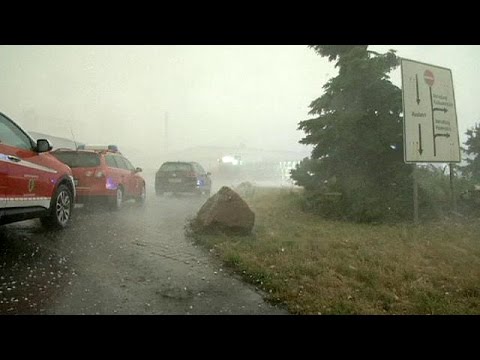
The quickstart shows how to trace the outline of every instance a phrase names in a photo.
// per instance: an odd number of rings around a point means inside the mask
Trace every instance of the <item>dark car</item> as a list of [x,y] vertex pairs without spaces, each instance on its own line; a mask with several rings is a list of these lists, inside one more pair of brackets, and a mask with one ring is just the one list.
[[175,194],[180,193],[192,193],[198,195],[204,195],[209,196],[211,192],[211,184],[210,173],[205,172],[201,165],[195,162],[165,162],[156,173],[155,184],[155,188],[157,196],[161,196],[165,193],[170,192]]

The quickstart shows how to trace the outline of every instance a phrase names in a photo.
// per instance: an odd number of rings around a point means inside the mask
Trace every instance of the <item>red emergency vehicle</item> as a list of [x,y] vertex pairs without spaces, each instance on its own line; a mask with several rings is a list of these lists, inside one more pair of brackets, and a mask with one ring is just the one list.
[[77,195],[76,199],[78,203],[91,203],[97,200],[101,202],[106,203],[114,210],[119,210],[126,199],[134,199],[137,203],[142,204],[145,202],[146,194],[145,181],[139,174],[143,169],[136,168],[119,152],[117,147],[113,145],[108,146],[83,146],[77,150],[65,149],[59,149],[52,152],[55,157],[69,166],[72,170],[76,187]]
[[34,141],[19,125],[0,112],[0,225],[35,218],[40,218],[43,224],[51,228],[64,228],[69,223],[74,206],[75,188],[71,169],[51,155],[52,146],[48,140],[42,139]]

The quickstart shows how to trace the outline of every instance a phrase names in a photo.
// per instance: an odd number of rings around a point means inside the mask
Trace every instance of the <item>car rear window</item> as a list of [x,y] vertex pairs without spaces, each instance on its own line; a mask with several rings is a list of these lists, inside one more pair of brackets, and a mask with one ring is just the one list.
[[74,152],[58,152],[52,154],[58,159],[72,168],[76,168],[83,167],[87,168],[90,167],[95,167],[100,166],[100,160],[99,155],[94,153]]
[[187,163],[166,163],[161,166],[160,171],[192,171],[192,165]]

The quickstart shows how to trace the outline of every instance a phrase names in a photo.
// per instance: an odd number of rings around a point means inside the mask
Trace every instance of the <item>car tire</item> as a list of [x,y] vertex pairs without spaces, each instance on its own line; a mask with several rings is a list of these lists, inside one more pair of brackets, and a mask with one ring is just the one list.
[[140,196],[135,199],[137,204],[139,205],[143,205],[145,204],[146,196],[146,188],[144,183],[142,186],[142,190]]
[[42,225],[49,229],[54,229],[56,230],[63,229],[69,224],[72,214],[74,206],[74,203],[72,191],[65,184],[61,184],[57,189],[54,195],[51,200],[50,208],[49,213],[47,216],[40,218]]
[[110,199],[110,209],[114,211],[118,211],[122,208],[124,200],[124,192],[122,187],[120,186],[119,186],[116,191],[115,196]]

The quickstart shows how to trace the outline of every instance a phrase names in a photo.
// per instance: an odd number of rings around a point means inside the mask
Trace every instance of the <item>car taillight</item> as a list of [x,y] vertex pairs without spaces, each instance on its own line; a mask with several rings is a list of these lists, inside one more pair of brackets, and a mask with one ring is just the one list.
[[105,177],[105,173],[104,172],[100,170],[99,172],[98,169],[95,173],[95,178],[100,178]]

